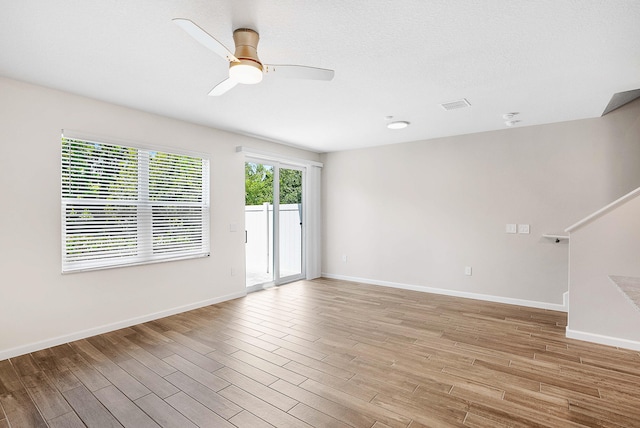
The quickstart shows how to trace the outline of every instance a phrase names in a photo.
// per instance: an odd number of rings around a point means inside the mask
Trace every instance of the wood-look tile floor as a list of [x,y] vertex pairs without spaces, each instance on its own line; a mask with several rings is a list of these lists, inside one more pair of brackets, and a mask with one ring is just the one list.
[[640,353],[565,339],[566,314],[562,313],[323,279],[293,283],[238,299],[6,360],[0,362],[0,428],[13,427],[268,427],[472,427],[640,427]]

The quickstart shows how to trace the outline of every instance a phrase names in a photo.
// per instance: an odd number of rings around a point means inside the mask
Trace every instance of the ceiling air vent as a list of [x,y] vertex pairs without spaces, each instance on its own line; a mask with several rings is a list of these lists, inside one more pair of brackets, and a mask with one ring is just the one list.
[[446,111],[447,111],[468,107],[472,105],[464,98],[459,100],[458,100],[441,104],[439,105]]

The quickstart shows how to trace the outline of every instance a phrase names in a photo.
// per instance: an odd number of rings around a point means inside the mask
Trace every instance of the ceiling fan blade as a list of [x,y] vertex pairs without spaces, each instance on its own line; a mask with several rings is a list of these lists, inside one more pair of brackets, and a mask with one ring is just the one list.
[[328,81],[333,79],[335,73],[334,70],[296,65],[265,65],[265,73],[268,77],[270,75],[281,78],[295,78],[299,79],[322,80]]
[[181,18],[175,18],[171,21],[175,23],[197,41],[220,56],[231,62],[239,62],[237,58],[221,43],[197,25],[190,20]]
[[217,85],[210,91],[208,95],[211,96],[218,96],[222,95],[237,85],[238,82],[230,78],[229,78],[225,80],[224,80]]

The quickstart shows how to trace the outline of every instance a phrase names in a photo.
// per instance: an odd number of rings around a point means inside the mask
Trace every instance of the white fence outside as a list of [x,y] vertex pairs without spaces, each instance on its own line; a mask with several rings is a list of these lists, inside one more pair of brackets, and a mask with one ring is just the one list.
[[[273,205],[266,203],[262,205],[245,206],[246,250],[247,286],[269,281],[273,279]],[[300,204],[281,204],[279,219],[280,277],[302,273],[302,213]]]

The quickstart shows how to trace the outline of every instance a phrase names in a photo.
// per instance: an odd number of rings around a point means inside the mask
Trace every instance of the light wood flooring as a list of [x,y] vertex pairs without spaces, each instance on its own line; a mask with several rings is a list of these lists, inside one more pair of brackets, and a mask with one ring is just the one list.
[[456,427],[640,427],[640,353],[565,339],[566,314],[562,313],[325,279],[299,282],[249,295],[243,298],[13,358],[0,362],[0,428],[13,427],[240,427]]

